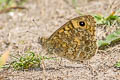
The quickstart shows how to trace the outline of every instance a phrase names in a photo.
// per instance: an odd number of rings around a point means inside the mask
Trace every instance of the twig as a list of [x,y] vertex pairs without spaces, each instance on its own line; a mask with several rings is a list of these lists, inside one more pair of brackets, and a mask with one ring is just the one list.
[[15,6],[16,7],[12,7],[4,9],[0,11],[0,14],[9,12],[10,10],[15,9],[27,9],[25,7]]
[[40,62],[42,62],[43,74],[43,80],[46,80],[46,74],[45,76],[46,73],[45,68],[44,59]]

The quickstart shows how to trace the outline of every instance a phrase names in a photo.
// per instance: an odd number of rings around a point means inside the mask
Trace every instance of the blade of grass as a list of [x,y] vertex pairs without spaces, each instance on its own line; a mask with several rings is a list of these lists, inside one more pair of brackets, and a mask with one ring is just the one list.
[[5,52],[0,58],[0,68],[4,65],[5,65],[6,62],[8,58],[9,54],[9,50]]

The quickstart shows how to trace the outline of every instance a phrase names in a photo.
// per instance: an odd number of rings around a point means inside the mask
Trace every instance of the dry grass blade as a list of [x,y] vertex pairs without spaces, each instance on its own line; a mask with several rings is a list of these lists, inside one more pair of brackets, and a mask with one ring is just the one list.
[[9,51],[9,50],[5,52],[0,58],[0,68],[5,64],[8,58],[10,52]]
[[14,6],[16,7],[11,7],[1,10],[0,9],[0,14],[9,12],[10,11],[14,9],[14,10],[17,9],[28,9],[24,7]]
[[0,9],[0,15],[2,13],[6,13],[14,9],[27,9],[24,7],[22,7],[23,3],[24,3],[28,0],[17,0],[19,1],[15,0],[0,0],[0,6],[1,4]]

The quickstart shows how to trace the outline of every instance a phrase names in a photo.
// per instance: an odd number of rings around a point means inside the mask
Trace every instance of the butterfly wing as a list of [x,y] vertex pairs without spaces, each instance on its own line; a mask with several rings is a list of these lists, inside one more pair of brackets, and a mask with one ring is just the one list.
[[66,58],[73,61],[74,60],[83,60],[88,59],[93,56],[94,56],[95,53],[97,48],[95,34],[95,22],[93,18],[94,17],[92,17],[88,15],[89,16],[81,16],[73,19],[69,21],[57,30],[48,38],[46,43],[47,47],[47,51],[50,53],[54,53],[58,55],[59,56]]

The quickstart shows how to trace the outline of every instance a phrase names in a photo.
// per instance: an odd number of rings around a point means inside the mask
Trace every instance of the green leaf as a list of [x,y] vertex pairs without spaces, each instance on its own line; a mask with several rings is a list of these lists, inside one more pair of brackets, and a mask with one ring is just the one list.
[[98,40],[98,44],[99,48],[101,46],[105,46],[110,44],[106,41],[100,40],[99,42]]
[[99,49],[102,49],[100,48],[105,49],[103,48],[102,47],[113,45],[118,42],[120,42],[120,29],[116,31],[107,36],[105,40],[102,40],[98,41],[98,45]]
[[18,57],[20,58],[15,58],[16,60],[11,63],[11,67],[12,67],[17,70],[23,69],[21,70],[26,69],[32,68],[39,67],[41,63],[41,59],[42,61],[43,59],[46,60],[52,59],[53,58],[49,58],[39,55],[38,53],[38,55],[33,52],[29,51],[27,51],[27,54],[23,56]]
[[116,15],[112,15],[114,16],[110,16],[106,19],[109,20],[116,20],[120,17]]
[[116,63],[115,66],[116,68],[120,68],[120,61]]
[[99,15],[95,15],[94,18],[98,20],[99,20],[103,19],[103,16]]
[[113,40],[117,39],[119,37],[113,33],[111,34],[106,37],[106,41],[111,42]]

